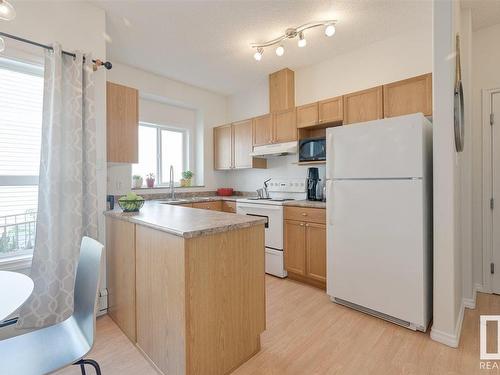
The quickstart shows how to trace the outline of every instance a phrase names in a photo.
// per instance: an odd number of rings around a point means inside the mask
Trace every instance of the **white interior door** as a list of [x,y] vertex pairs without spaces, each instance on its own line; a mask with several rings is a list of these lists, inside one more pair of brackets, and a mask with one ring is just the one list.
[[494,265],[494,272],[492,275],[492,289],[493,293],[500,294],[500,92],[492,93],[492,111],[494,122],[493,126],[491,127],[492,141],[491,148],[492,158],[491,162],[492,168],[492,198],[494,199],[494,203],[492,211],[492,262]]
[[333,182],[332,192],[333,202],[329,203],[328,222],[328,254],[327,291],[330,295],[415,324],[425,326],[428,318],[425,282],[425,270],[426,256],[430,256],[425,246],[423,198],[423,180],[343,180]]

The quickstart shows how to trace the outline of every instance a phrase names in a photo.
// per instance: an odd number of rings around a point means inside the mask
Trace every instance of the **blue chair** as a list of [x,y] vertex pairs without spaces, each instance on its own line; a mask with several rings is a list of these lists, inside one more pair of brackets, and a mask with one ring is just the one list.
[[85,375],[85,365],[93,366],[97,375],[101,375],[100,367],[96,361],[84,358],[90,351],[93,345],[95,336],[97,294],[98,290],[101,258],[103,247],[100,243],[88,237],[84,237],[81,244],[80,257],[76,274],[74,300],[74,311],[73,315],[61,323],[0,341],[0,374],[19,375],[39,375],[49,373],[73,364],[80,366],[81,372]]

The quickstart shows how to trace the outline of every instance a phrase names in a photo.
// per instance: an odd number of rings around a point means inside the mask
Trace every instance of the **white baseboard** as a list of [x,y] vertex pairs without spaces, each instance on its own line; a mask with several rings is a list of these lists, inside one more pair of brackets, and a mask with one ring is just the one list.
[[473,289],[473,294],[472,298],[464,298],[463,301],[464,306],[469,309],[474,309],[476,308],[476,304],[477,292],[478,291],[476,286],[474,286]]
[[458,347],[460,339],[461,331],[464,317],[465,303],[466,302],[462,301],[458,318],[454,333],[450,334],[436,329],[432,326],[430,335],[433,340],[443,344],[454,348]]
[[475,288],[476,292],[489,293],[491,293],[490,289],[489,291],[483,284],[480,284],[478,283],[474,285],[474,290]]

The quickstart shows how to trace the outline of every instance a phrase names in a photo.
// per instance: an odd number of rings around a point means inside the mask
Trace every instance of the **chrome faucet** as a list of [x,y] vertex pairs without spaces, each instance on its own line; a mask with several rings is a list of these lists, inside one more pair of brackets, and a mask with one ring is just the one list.
[[264,198],[268,199],[269,197],[268,186],[268,182],[271,181],[272,178],[267,179],[269,180],[264,181],[264,182],[263,186],[264,184],[263,190]]
[[170,188],[170,199],[173,200],[175,199],[174,184],[174,172],[173,165],[171,165],[170,168],[170,180],[169,184]]

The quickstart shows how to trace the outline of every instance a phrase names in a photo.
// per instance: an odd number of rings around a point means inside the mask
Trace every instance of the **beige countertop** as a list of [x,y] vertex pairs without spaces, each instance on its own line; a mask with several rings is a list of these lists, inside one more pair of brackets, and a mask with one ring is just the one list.
[[309,208],[317,208],[326,209],[326,202],[320,201],[299,200],[295,200],[297,201],[288,201],[284,202],[284,206],[304,207]]
[[179,205],[191,203],[209,202],[214,201],[235,201],[239,199],[246,198],[242,196],[210,196],[206,197],[200,196],[195,196],[193,197],[177,198],[173,201],[169,199],[158,199],[153,201],[167,203],[173,205]]
[[238,229],[244,228],[265,223],[265,219],[223,212],[197,209],[186,207],[180,207],[173,204],[162,204],[158,201],[146,201],[140,212],[134,213],[123,213],[117,205],[114,210],[106,211],[105,214],[107,216],[145,226],[179,236],[186,238],[190,238]]

